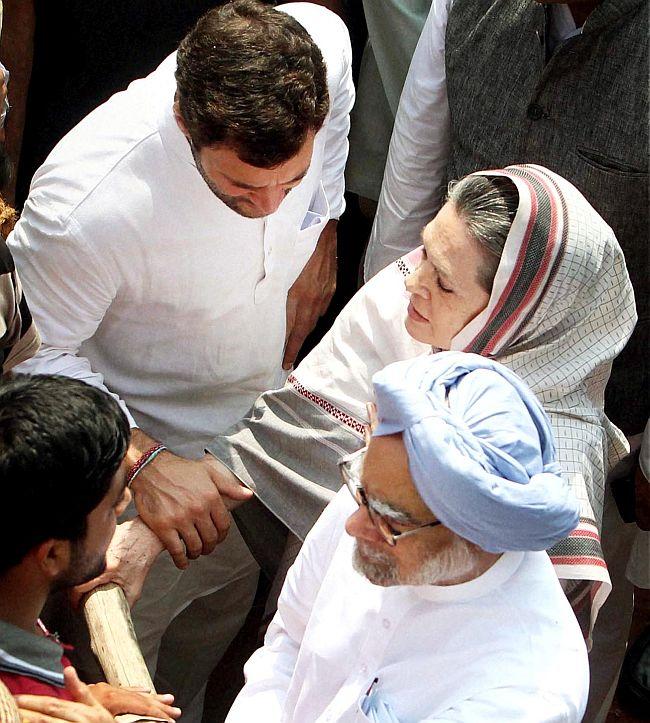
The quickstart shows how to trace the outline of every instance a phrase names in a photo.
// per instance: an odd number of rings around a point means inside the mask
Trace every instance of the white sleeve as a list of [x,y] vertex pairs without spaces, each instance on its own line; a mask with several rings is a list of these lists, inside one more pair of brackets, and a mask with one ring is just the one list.
[[[115,264],[101,261],[90,245],[84,242],[81,230],[72,218],[62,221],[49,214],[42,203],[32,203],[28,200],[23,215],[8,240],[23,286],[23,290],[42,340],[41,348],[35,357],[17,366],[14,371],[32,374],[58,374],[78,379],[111,393],[104,385],[103,376],[92,370],[89,360],[78,354],[81,343],[92,337],[116,295],[120,283],[114,276]],[[137,426],[123,401],[113,394],[128,417],[131,426]]]
[[327,68],[327,76],[330,99],[330,112],[324,129],[326,136],[321,179],[330,209],[330,218],[338,220],[345,207],[344,193],[345,187],[344,172],[348,154],[348,137],[350,125],[349,115],[355,100],[355,92],[352,76],[352,53],[349,33],[344,23],[335,13],[321,6],[305,2],[283,4],[277,8],[295,17],[309,33],[320,49]]
[[[279,598],[278,610],[266,633],[264,645],[251,656],[244,668],[246,682],[227,716],[226,723],[247,723],[260,720],[272,723],[282,720],[285,701],[292,679],[302,640],[320,587],[343,530],[344,522],[348,513],[343,511],[345,498],[340,492],[326,508],[306,538],[301,550],[288,573]],[[348,496],[347,490],[341,490]]]
[[350,114],[355,98],[355,92],[352,76],[352,55],[349,35],[347,29],[338,16],[334,16],[338,28],[337,33],[339,39],[338,50],[340,59],[337,72],[338,82],[334,85],[330,84],[330,115],[327,126],[327,133],[323,164],[322,181],[324,189],[330,208],[330,218],[337,219],[341,216],[345,208],[344,192],[345,188],[344,172],[348,154],[348,138],[350,127]]
[[450,149],[450,121],[446,87],[445,58],[445,37],[448,12],[452,0],[434,0],[415,51],[401,96],[390,145],[378,207],[365,259],[364,274],[366,281],[390,263],[419,245],[421,230],[433,217],[441,205],[440,186],[444,180]]

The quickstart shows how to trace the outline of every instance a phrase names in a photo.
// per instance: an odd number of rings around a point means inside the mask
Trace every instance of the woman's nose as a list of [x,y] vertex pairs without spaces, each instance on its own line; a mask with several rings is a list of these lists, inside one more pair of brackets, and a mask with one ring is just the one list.
[[429,298],[429,291],[425,283],[423,283],[423,278],[424,272],[423,265],[422,263],[405,279],[405,288],[410,293],[417,293],[425,298]]

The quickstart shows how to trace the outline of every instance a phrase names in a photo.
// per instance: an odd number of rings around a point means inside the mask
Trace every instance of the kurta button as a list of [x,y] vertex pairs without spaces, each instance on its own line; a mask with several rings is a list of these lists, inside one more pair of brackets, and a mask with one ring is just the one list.
[[382,621],[382,625],[384,628],[385,629],[389,629],[391,625],[390,620],[386,618],[385,617]]
[[541,106],[536,103],[531,103],[527,109],[527,114],[530,119],[536,121],[542,119],[545,115],[544,110]]
[[361,664],[360,670],[363,675],[367,674],[368,670],[367,666],[364,663],[362,666]]

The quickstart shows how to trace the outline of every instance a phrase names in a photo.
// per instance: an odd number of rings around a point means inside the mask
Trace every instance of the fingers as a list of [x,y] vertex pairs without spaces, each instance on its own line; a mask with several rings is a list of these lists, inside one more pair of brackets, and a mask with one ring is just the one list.
[[64,675],[65,687],[75,701],[91,705],[96,704],[96,701],[92,695],[88,686],[81,682],[74,667],[68,665],[64,670]]
[[364,441],[367,446],[369,444],[372,434],[378,425],[377,409],[375,403],[369,402],[365,404],[369,422],[364,429]]
[[212,522],[219,532],[218,542],[222,542],[228,534],[232,522],[232,518],[223,500],[219,496],[219,504],[212,505],[211,514]]
[[201,542],[201,550],[200,554],[206,555],[211,553],[215,548],[220,540],[219,529],[217,522],[211,514],[209,521],[201,520],[196,522],[195,527]]
[[27,720],[31,723],[47,723],[64,721],[72,723],[92,723],[96,721],[113,720],[107,712],[108,718],[100,717],[95,717],[95,711],[92,707],[82,703],[63,700],[49,696],[27,695],[18,695],[15,699],[21,714],[23,721]]
[[186,526],[180,529],[179,533],[185,545],[187,557],[191,560],[197,559],[202,554],[203,544],[195,522],[195,524]]
[[286,370],[290,370],[293,366],[300,350],[306,338],[314,327],[318,318],[318,314],[310,315],[306,320],[304,314],[298,313],[294,326],[290,334],[286,344],[282,367]]
[[81,600],[85,595],[100,586],[115,581],[115,580],[110,572],[106,572],[90,581],[74,588],[69,593],[69,597],[74,607],[77,608]]
[[189,560],[187,556],[185,546],[176,529],[165,529],[158,534],[161,541],[171,556],[176,567],[181,570],[186,569],[189,565]]
[[[19,706],[18,712],[19,712],[21,723],[58,723],[72,721],[83,721],[83,718],[68,717],[67,715],[68,711],[61,713],[56,717],[53,717],[41,711],[33,710],[30,708],[24,708]],[[40,701],[35,705],[46,705],[46,696],[32,696],[40,698]],[[60,717],[64,715],[67,717]]]
[[253,491],[242,483],[238,477],[212,454],[206,453],[203,460],[216,487],[227,508],[228,506],[228,500],[238,500],[245,501],[251,499],[253,495]]
[[106,685],[101,692],[102,704],[114,715],[129,714],[161,718],[171,723],[181,715],[181,710],[166,702],[174,697],[170,695],[160,696],[154,694],[135,692],[127,689]]

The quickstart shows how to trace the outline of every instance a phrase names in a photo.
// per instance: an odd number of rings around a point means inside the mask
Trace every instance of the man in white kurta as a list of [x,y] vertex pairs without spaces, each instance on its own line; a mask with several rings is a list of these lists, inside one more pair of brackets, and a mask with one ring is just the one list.
[[[482,358],[476,368],[471,355],[451,352],[391,365],[374,377],[380,423],[369,444],[359,478],[347,476],[348,489],[342,489],[310,532],[282,590],[277,611],[263,646],[245,665],[246,684],[230,712],[226,723],[330,721],[545,721],[581,721],[588,689],[587,651],[578,626],[546,553],[539,548],[557,533],[577,522],[577,507],[566,491],[566,483],[553,473],[552,444],[545,418],[526,387],[519,398],[508,385],[515,375],[503,375],[497,364]],[[400,515],[414,515],[422,522],[400,523]],[[481,540],[461,552],[468,539]],[[460,553],[450,549],[462,539]],[[513,478],[497,478],[497,469]],[[352,454],[343,466],[354,465]]]
[[[40,354],[24,371],[69,375],[106,389],[117,396],[135,428],[169,448],[139,475],[140,490],[133,485],[136,507],[142,516],[148,477],[167,465],[166,479],[153,477],[152,494],[170,478],[178,485],[193,483],[189,464],[177,458],[199,459],[208,440],[240,419],[260,393],[281,383],[288,292],[315,251],[321,233],[343,210],[343,174],[347,153],[348,116],[353,100],[349,38],[343,23],[331,12],[308,3],[295,3],[282,8],[303,26],[320,49],[326,68],[330,110],[316,135],[306,173],[272,212],[256,218],[243,216],[214,194],[196,163],[196,156],[174,115],[176,55],[169,56],[149,77],[136,81],[88,116],[60,142],[34,177],[23,214],[10,242],[44,343]],[[184,665],[183,678],[206,676],[245,617],[255,586],[257,568],[236,529],[232,529],[224,543],[180,573],[166,554],[157,561],[134,615],[141,643],[151,665],[155,664],[160,638],[168,623],[196,599],[217,594],[210,619],[201,626],[189,622],[177,643],[169,642],[174,658]],[[192,541],[175,534],[181,559]],[[253,78],[240,88],[243,95],[254,86]],[[176,501],[177,514],[184,514],[184,506]],[[197,523],[197,539],[205,530]]]

